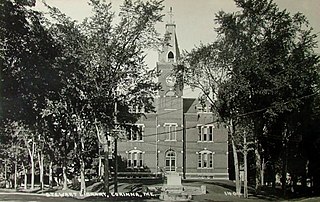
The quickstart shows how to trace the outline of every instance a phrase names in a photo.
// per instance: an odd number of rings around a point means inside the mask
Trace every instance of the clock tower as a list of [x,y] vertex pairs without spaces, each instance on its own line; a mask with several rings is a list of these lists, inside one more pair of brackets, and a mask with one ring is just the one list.
[[157,133],[156,138],[157,158],[158,169],[168,173],[182,173],[183,169],[183,100],[182,95],[183,93],[182,84],[177,84],[177,79],[174,73],[174,70],[178,63],[180,57],[176,33],[176,25],[171,21],[172,13],[172,9],[170,9],[169,16],[170,20],[165,27],[165,41],[159,54],[157,65],[157,69],[160,73],[158,80],[162,87],[156,100],[157,111],[156,116]]
[[177,39],[176,32],[176,25],[171,21],[172,13],[171,7],[169,13],[170,17],[170,21],[166,24],[165,29],[165,41],[161,51],[159,53],[159,58],[157,64],[157,68],[160,72],[159,81],[161,83],[162,89],[159,93],[160,97],[181,97],[183,92],[182,87],[176,84],[177,79],[176,78],[173,71],[176,66],[180,56]]

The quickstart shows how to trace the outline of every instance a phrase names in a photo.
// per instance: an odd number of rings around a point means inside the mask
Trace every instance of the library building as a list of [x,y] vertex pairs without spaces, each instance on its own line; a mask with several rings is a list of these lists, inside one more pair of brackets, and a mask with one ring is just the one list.
[[179,174],[184,179],[211,179],[228,180],[228,132],[224,123],[219,123],[217,118],[207,107],[200,103],[197,98],[186,98],[183,94],[183,87],[175,85],[176,80],[172,73],[174,67],[179,59],[179,53],[178,42],[176,34],[176,25],[168,22],[165,26],[165,34],[168,38],[168,42],[162,48],[156,66],[160,73],[158,80],[162,84],[162,89],[154,101],[156,112],[152,113],[147,113],[135,124],[139,130],[131,133],[126,139],[118,140],[118,154],[127,165],[127,170],[133,172],[148,172],[154,175],[159,175],[164,176],[169,173]]

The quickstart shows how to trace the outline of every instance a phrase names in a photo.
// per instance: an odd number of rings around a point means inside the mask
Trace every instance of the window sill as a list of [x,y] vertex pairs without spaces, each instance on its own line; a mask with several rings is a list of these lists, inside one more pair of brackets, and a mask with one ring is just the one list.
[[211,170],[209,169],[213,170],[215,168],[211,167],[213,168],[203,168],[199,167],[196,169],[203,170]]
[[129,140],[126,142],[144,142],[144,140]]
[[199,141],[198,139],[197,143],[214,143],[214,141]]
[[145,167],[141,166],[141,167],[136,166],[138,167],[133,167],[129,166],[131,167],[127,167],[127,169],[133,169],[131,170],[136,169],[143,169]]

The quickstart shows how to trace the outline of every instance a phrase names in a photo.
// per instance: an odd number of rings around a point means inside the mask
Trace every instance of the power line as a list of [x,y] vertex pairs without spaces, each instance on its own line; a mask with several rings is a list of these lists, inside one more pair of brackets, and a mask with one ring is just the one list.
[[[256,113],[259,113],[271,108],[275,107],[273,106],[269,106],[264,108],[252,111],[241,114],[235,116],[235,118],[246,116]],[[147,137],[159,135],[168,134],[173,132],[177,132],[181,131],[185,129],[187,130],[190,129],[197,128],[197,126],[192,126],[190,127],[185,128],[174,130],[175,131],[166,132],[156,133],[145,135],[145,137]],[[296,100],[301,100],[306,98],[311,97],[319,93],[318,90],[317,92],[307,95],[294,99],[291,100],[283,103],[283,104],[287,104]],[[221,123],[218,121],[213,121],[211,122],[205,123],[205,125],[206,125],[217,123]]]
[[[198,127],[196,126],[193,126],[189,127],[183,127],[183,128],[168,132],[155,133],[147,134],[149,135],[144,135],[144,137],[148,137],[160,135],[169,134],[169,133],[183,131],[184,129],[188,130],[189,129],[193,129]],[[256,113],[259,113],[271,108],[275,107],[273,106],[269,106],[264,108],[255,110],[241,114],[235,116],[235,118],[246,116]],[[282,103],[283,104],[287,104],[296,100],[300,100],[317,95],[319,92],[317,91],[311,94],[307,95],[294,99],[292,99],[286,102]],[[213,122],[208,122],[204,124],[207,125],[217,123],[221,123],[218,121],[211,121]],[[176,111],[170,111],[169,113],[172,113]],[[166,114],[168,113],[163,113],[162,115]]]

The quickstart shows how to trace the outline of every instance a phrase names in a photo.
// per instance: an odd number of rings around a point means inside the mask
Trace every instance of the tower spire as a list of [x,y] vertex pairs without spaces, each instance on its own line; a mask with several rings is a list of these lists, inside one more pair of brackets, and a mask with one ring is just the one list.
[[173,22],[172,17],[173,19],[173,15],[172,8],[171,6],[170,9],[168,13],[169,17],[169,24],[172,24]]

